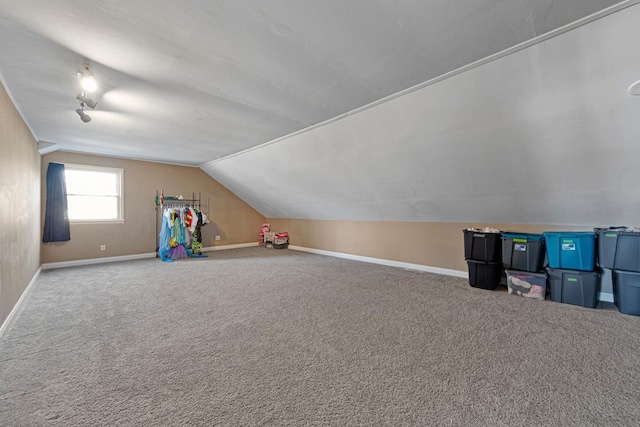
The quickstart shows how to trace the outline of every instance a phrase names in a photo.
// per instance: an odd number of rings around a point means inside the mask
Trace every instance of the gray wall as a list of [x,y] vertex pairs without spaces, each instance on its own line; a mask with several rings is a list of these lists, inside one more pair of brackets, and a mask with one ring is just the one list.
[[3,249],[0,258],[0,325],[5,320],[40,266],[40,158],[34,138],[11,101],[3,86],[0,83],[0,240]]

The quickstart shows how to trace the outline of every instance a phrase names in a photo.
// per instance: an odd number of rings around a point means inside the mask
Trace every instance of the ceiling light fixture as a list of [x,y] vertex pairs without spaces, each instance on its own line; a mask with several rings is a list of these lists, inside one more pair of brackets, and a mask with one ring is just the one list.
[[97,84],[89,68],[89,64],[85,63],[83,71],[78,73],[79,78],[80,76],[82,89],[87,92],[94,92],[97,88]]
[[639,96],[640,96],[640,80],[629,86],[628,91],[630,95]]
[[77,99],[83,103],[88,107],[92,109],[96,108],[98,102],[94,100],[87,97],[85,92],[84,91],[77,95],[76,99]]
[[80,116],[81,120],[85,123],[87,123],[91,121],[91,117],[85,113],[84,114],[84,109],[85,105],[84,102],[81,102],[81,104],[80,108],[75,110],[78,115]]
[[83,67],[83,71],[78,71],[77,74],[78,79],[80,79],[80,84],[83,90],[75,98],[80,101],[80,108],[76,109],[75,111],[84,123],[88,123],[93,119],[84,112],[86,106],[92,109],[96,108],[98,102],[92,99],[87,97],[87,92],[94,92],[97,88],[97,84],[92,74],[88,63],[84,63]]

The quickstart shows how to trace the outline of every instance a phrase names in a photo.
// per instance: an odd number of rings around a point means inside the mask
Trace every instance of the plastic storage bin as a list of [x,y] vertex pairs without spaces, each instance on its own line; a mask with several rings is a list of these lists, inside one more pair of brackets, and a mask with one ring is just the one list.
[[596,308],[598,301],[598,293],[600,274],[597,272],[592,272],[547,268],[549,290],[551,300],[557,302],[581,306],[591,308]]
[[603,268],[613,269],[617,245],[617,240],[620,232],[624,230],[624,227],[616,228],[618,227],[611,227],[609,228],[595,228],[594,231],[596,232],[598,248],[598,265]]
[[501,258],[500,233],[487,233],[467,230],[463,230],[464,234],[464,239],[465,259],[489,262],[499,262]]
[[542,268],[544,257],[544,240],[542,235],[538,234],[512,233],[502,233],[502,260],[504,268],[508,269],[525,271],[530,272],[539,272]]
[[558,269],[562,269],[586,271],[594,271],[595,261],[595,232],[543,232],[545,243],[549,267]]
[[481,261],[467,260],[469,275],[469,283],[472,287],[491,290],[495,290],[500,283],[502,276],[502,264],[498,262],[485,262]]
[[506,270],[507,278],[508,294],[514,294],[529,298],[540,300],[544,300],[546,296],[546,273],[537,273],[517,271],[510,270]]
[[613,277],[614,302],[621,313],[640,316],[640,273],[615,270],[613,270]]
[[618,229],[611,228],[607,229],[596,229],[598,240],[598,265],[604,268],[608,268],[618,270],[640,272],[640,232],[625,231],[624,229]]

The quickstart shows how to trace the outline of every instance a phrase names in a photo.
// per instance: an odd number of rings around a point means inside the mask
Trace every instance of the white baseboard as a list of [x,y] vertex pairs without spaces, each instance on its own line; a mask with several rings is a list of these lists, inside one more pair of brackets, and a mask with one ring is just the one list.
[[[428,272],[445,275],[464,278],[468,278],[468,272],[455,270],[446,269],[417,264],[408,263],[368,257],[343,253],[329,251],[303,247],[299,246],[289,245],[289,249],[300,251],[341,258],[384,265]],[[599,301],[614,303],[614,298],[612,293],[607,293],[599,292],[598,297]]]
[[8,328],[19,308],[23,302],[33,285],[37,280],[44,267],[40,266],[25,289],[7,317],[4,321],[0,327],[0,339]]
[[[299,251],[352,260],[427,272],[463,278],[468,278],[468,272],[397,261],[323,250],[292,245],[288,245],[288,249]],[[59,268],[104,263],[124,261],[149,258],[154,258],[157,253],[138,254],[70,261],[49,263],[43,264],[39,269],[16,305],[0,329],[0,335],[1,337],[8,322],[30,287],[42,270],[54,269]],[[258,243],[245,243],[241,244],[236,244],[202,248],[202,252],[206,252],[251,247],[258,246]],[[600,292],[597,300],[607,302],[614,302],[613,294]]]
[[[41,266],[43,270],[86,265],[105,263],[125,261],[150,258],[155,258],[157,253],[153,253],[147,253],[118,256],[67,261],[61,262],[46,263]],[[244,244],[239,244],[202,248],[202,252],[240,248],[255,246],[257,246],[257,243],[242,243]]]
[[152,258],[156,257],[156,252],[152,253],[148,253],[119,256],[108,257],[78,260],[60,262],[46,263],[42,265],[42,269],[46,270],[60,268],[105,263],[125,261],[141,259]]
[[204,252],[232,249],[249,247],[258,246],[257,242],[253,243],[247,243],[228,245],[219,246],[202,248],[201,251]]
[[614,297],[612,293],[607,293],[599,292],[598,295],[598,300],[601,301],[614,303]]
[[408,269],[428,272],[438,274],[464,278],[468,278],[468,272],[441,268],[423,265],[389,260],[362,256],[350,254],[329,251],[303,247],[299,246],[289,245],[288,248],[294,250],[341,258],[377,264]]

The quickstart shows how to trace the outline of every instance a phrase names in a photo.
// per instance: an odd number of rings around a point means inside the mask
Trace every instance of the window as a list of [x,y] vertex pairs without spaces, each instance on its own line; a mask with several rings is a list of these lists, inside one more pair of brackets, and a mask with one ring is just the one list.
[[65,164],[65,173],[69,220],[73,222],[124,222],[123,210],[122,187],[124,170],[121,169]]

